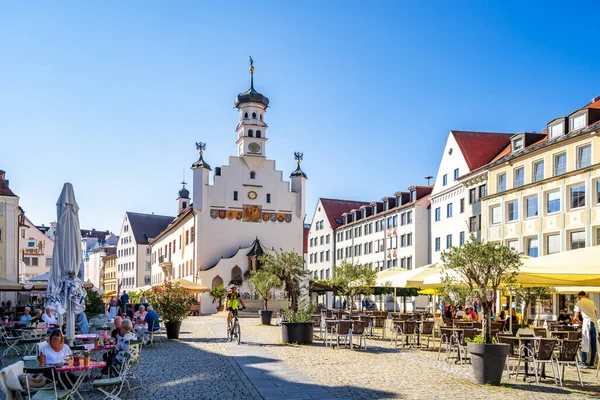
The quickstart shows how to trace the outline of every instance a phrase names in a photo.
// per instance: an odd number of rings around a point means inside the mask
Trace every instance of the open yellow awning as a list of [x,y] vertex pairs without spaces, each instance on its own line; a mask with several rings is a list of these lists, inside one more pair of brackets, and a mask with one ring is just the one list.
[[172,282],[178,282],[181,286],[182,287],[190,291],[191,293],[196,294],[208,292],[211,290],[209,288],[201,285],[182,278],[180,278],[172,280]]
[[401,268],[395,268],[382,271],[377,274],[376,283],[375,287],[395,287],[400,288],[415,287],[419,287],[418,285],[414,286],[410,286],[409,283],[416,280],[421,281],[417,278],[431,272],[431,268],[435,268],[436,264],[431,264],[410,270],[408,270]]

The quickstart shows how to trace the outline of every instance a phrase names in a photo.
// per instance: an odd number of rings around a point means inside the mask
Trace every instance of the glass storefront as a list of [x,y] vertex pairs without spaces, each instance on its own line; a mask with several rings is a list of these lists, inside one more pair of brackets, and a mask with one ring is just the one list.
[[570,315],[574,312],[574,307],[578,299],[576,294],[563,294],[558,296],[559,302],[558,301],[559,306],[558,309],[559,313],[565,308],[567,308]]

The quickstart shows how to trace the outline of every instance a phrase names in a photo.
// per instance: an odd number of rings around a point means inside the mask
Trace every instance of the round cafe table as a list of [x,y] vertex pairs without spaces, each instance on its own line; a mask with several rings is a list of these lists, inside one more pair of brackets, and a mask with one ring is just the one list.
[[[81,385],[86,379],[89,375],[93,369],[100,369],[106,366],[106,362],[91,361],[89,365],[84,365],[81,359],[80,364],[76,365],[70,366],[66,364],[56,368],[56,372],[60,373],[77,372],[81,372],[74,383],[72,383],[72,390],[70,394],[65,399],[72,399],[76,394],[81,400],[85,400],[78,390]],[[60,382],[63,387],[67,387],[61,379],[61,375],[59,373],[58,378]]]
[[74,336],[74,339],[81,340],[93,340],[100,336],[96,335],[98,334],[78,334]]

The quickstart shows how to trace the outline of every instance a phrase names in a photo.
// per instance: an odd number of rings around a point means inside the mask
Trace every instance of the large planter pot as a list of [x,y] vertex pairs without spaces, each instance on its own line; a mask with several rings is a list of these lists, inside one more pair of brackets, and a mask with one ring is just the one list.
[[474,373],[475,381],[480,384],[500,385],[510,347],[508,344],[482,344],[469,342],[467,345],[468,350],[471,355],[471,360]]
[[219,306],[215,309],[217,309],[217,312],[222,312],[224,310],[224,306]]
[[167,339],[178,339],[179,337],[180,329],[181,325],[181,321],[166,321],[165,324],[167,336]]
[[272,310],[260,310],[259,312],[261,319],[261,324],[266,325],[270,325],[271,323],[272,316],[273,312]]
[[282,322],[282,341],[286,343],[309,344],[313,344],[313,326],[312,322],[305,322],[298,323]]

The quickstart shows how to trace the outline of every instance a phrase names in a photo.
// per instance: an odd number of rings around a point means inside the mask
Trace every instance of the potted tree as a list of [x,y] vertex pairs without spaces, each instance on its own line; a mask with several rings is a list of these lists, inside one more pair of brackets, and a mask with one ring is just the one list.
[[224,299],[226,295],[226,289],[224,285],[220,285],[215,287],[208,293],[213,297],[213,305],[216,301],[217,303],[217,310],[218,312],[222,312],[224,308],[222,304]]
[[[556,289],[549,287],[524,287],[520,285],[512,288],[512,291],[515,297],[523,303],[523,313],[521,321],[521,327],[525,328],[528,327],[528,321],[530,319],[530,313],[531,305],[537,304],[537,300],[545,300],[550,298],[552,292]],[[537,313],[538,321],[539,323],[539,313]]]
[[250,277],[250,281],[254,287],[254,289],[259,297],[262,301],[263,299],[264,309],[259,311],[261,318],[261,323],[264,325],[270,325],[273,311],[268,309],[268,301],[270,297],[271,290],[280,286],[281,282],[279,278],[267,269],[260,269],[260,270],[253,272]]
[[339,293],[350,298],[350,309],[354,309],[354,300],[357,295],[371,295],[373,292],[373,287],[375,284],[377,273],[369,264],[358,264],[350,263],[345,260],[340,263],[340,266],[335,266],[333,272],[333,285],[337,287],[339,291]]
[[168,339],[178,339],[182,320],[188,317],[191,305],[195,303],[196,299],[188,290],[182,287],[179,283],[166,282],[163,284],[152,287],[146,294],[147,300],[162,319],[166,321],[165,325]]
[[286,321],[282,322],[282,341],[289,343],[297,343],[308,344],[312,343],[313,337],[312,333],[313,329],[311,318],[306,319],[306,310],[304,309],[299,311],[299,300],[302,280],[308,275],[304,268],[304,260],[303,256],[294,251],[282,251],[272,254],[263,254],[260,259],[263,265],[263,269],[268,271],[277,277],[280,281],[286,294],[288,301],[288,310],[283,314]]
[[452,248],[443,252],[441,258],[443,264],[441,272],[446,272],[446,284],[452,284],[461,283],[467,286],[470,292],[480,299],[483,311],[483,333],[479,339],[466,344],[470,353],[476,382],[482,384],[499,385],[501,380],[509,350],[509,345],[493,343],[491,332],[491,311],[499,289],[501,285],[509,285],[513,283],[521,262],[520,255],[510,247],[486,242],[475,242],[472,237],[464,246]]

